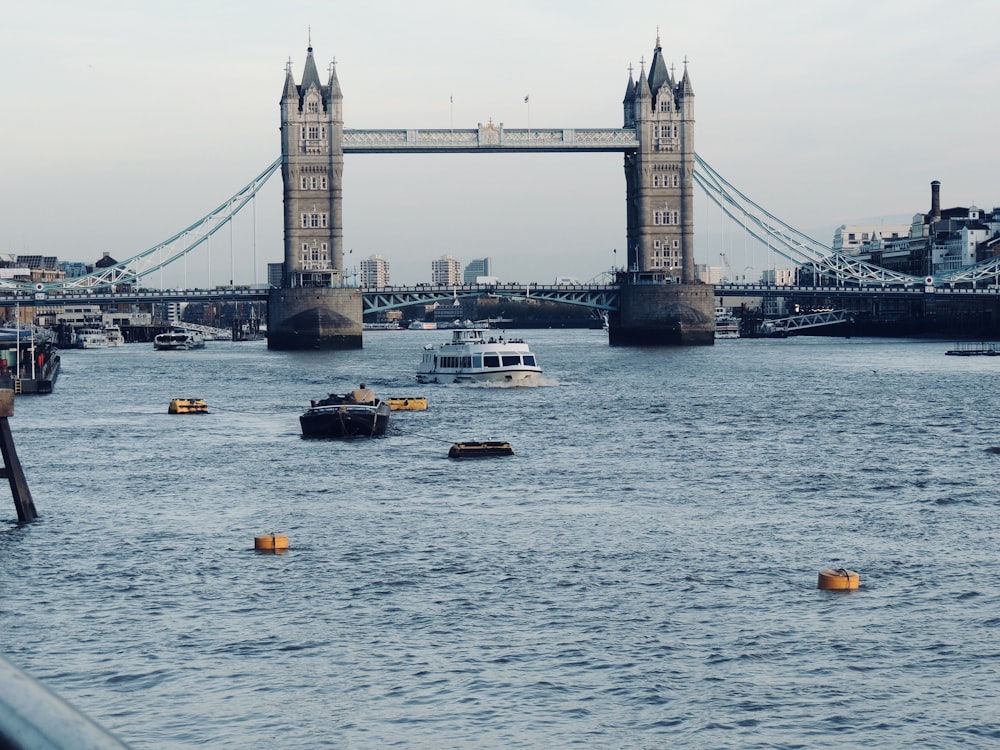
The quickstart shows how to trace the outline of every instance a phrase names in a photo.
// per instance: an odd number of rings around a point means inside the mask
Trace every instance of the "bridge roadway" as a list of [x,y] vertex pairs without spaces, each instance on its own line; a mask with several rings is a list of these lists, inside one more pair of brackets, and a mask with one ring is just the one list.
[[[618,310],[618,284],[581,284],[551,285],[510,283],[506,284],[466,284],[451,286],[434,286],[427,284],[362,289],[363,313],[375,313],[417,304],[431,304],[484,296],[556,302],[605,311]],[[264,288],[217,287],[213,289],[168,290],[145,289],[123,292],[96,289],[86,291],[0,292],[0,308],[20,305],[37,307],[97,304],[141,304],[183,302],[267,302],[270,289]],[[1000,297],[1000,285],[979,288],[942,286],[792,286],[753,284],[716,284],[714,293],[719,297],[779,297],[845,299],[854,298],[879,299],[916,299],[931,295],[948,298],[973,296],[993,298]]]

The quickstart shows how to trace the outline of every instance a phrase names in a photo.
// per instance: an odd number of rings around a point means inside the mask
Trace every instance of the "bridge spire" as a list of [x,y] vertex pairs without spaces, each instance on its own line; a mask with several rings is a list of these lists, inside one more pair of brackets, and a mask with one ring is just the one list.
[[305,95],[311,86],[315,86],[318,90],[322,91],[322,86],[316,66],[310,39],[310,45],[307,49],[307,55],[300,87],[300,95]]
[[673,80],[671,75],[667,68],[660,43],[659,33],[657,33],[657,38],[653,58],[650,69],[648,81],[649,87],[653,97],[657,97],[662,87],[666,85],[673,89]]

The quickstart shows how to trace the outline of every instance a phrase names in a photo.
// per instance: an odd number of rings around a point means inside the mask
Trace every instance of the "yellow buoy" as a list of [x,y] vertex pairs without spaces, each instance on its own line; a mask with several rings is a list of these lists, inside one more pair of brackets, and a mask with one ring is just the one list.
[[168,414],[189,414],[191,413],[204,414],[208,413],[208,408],[204,399],[196,399],[176,398],[171,400],[168,409]]
[[255,548],[258,551],[271,552],[281,552],[287,550],[289,544],[287,535],[273,534],[255,537]]
[[389,397],[388,401],[391,410],[415,411],[426,410],[428,405],[426,397]]
[[859,584],[859,573],[842,568],[838,569],[826,569],[819,572],[818,579],[818,588],[824,590],[853,590],[858,588]]

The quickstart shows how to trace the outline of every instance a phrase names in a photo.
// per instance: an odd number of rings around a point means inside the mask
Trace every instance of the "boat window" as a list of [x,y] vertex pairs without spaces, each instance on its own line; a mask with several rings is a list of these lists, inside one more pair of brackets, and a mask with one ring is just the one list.
[[535,366],[535,359],[533,355],[526,355],[523,357],[523,361],[526,366]]
[[520,356],[516,355],[504,354],[502,357],[502,364],[505,366],[516,366],[520,364]]
[[485,367],[499,367],[500,363],[499,356],[494,354],[484,355],[483,362]]
[[472,367],[478,369],[483,367],[482,360],[482,355],[474,355],[472,358]]

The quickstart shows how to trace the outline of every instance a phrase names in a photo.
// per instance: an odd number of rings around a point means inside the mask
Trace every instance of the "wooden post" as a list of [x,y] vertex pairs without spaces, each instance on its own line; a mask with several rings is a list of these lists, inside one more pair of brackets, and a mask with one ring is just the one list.
[[35,520],[38,515],[20,463],[16,453],[13,438],[8,419],[14,413],[14,392],[10,389],[0,389],[0,450],[3,456],[4,466],[2,474],[8,479],[20,523],[27,523]]

